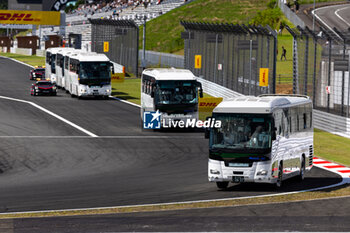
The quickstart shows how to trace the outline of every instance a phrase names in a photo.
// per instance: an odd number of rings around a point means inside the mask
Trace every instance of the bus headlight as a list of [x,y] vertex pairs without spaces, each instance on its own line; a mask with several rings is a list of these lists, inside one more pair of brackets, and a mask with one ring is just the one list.
[[268,172],[265,170],[261,170],[257,172],[257,175],[260,176],[266,176]]
[[111,90],[107,89],[106,92],[109,93],[110,91]]
[[35,89],[38,90],[38,87],[36,85]]
[[211,174],[220,175],[220,171],[212,169],[210,169],[210,172]]

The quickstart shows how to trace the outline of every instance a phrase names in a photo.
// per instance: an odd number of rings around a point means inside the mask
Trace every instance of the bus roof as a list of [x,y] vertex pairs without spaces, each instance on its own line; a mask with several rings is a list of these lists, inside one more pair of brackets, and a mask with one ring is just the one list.
[[66,49],[57,51],[57,54],[60,54],[64,56],[67,54],[68,54],[78,51],[76,49],[72,48],[68,48]]
[[148,75],[153,77],[157,80],[195,80],[198,78],[189,70],[185,69],[165,68],[158,68],[154,69],[147,69],[143,71],[143,74]]
[[57,54],[57,52],[67,50],[72,50],[72,48],[66,47],[51,47],[53,48],[49,48],[45,51],[52,53],[50,54]]
[[108,62],[110,61],[108,57],[104,54],[100,54],[93,52],[89,53],[85,52],[82,52],[78,53],[72,53],[70,57],[73,57],[74,55],[74,59],[76,59],[82,62]]
[[272,113],[276,108],[280,108],[291,107],[297,105],[303,104],[312,103],[312,102],[308,96],[296,95],[262,95],[257,97],[251,96],[244,96],[238,97],[221,102],[212,112],[219,113],[262,113],[260,114],[267,113]]

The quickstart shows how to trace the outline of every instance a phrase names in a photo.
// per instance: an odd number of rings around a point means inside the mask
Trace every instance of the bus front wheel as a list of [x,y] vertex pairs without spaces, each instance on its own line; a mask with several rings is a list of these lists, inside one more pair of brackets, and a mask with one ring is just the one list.
[[226,189],[228,186],[229,182],[216,182],[217,187],[220,189]]

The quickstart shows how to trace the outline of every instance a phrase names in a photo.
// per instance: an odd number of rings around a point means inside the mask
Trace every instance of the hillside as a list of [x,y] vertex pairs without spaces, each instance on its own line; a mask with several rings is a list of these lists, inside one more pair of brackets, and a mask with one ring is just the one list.
[[[193,2],[178,8],[172,11],[148,22],[146,26],[147,39],[146,44],[146,49],[163,52],[174,52],[183,49],[183,41],[180,36],[181,31],[185,29],[178,23],[182,20],[199,21],[203,21],[217,23],[247,23],[256,15],[257,11],[266,9],[269,0],[197,0]],[[140,31],[140,43],[142,40],[142,28]]]

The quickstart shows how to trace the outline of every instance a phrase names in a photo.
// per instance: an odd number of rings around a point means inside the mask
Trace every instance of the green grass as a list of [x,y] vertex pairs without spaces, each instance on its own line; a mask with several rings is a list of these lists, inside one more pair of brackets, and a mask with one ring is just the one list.
[[112,86],[112,95],[119,98],[129,101],[136,104],[140,104],[141,102],[140,97],[141,90],[140,79],[138,78],[125,78],[124,82],[122,83],[113,83]]
[[[263,10],[267,8],[267,4],[270,0],[198,0],[173,10],[157,18],[147,22],[146,32],[147,34],[146,49],[155,51],[172,53],[180,50],[184,48],[184,43],[182,38],[181,40],[181,33],[185,29],[180,25],[180,21],[184,20],[189,21],[203,21],[213,23],[243,23],[247,24],[256,14],[258,10]],[[140,49],[142,46],[142,33],[140,33]],[[142,32],[142,28],[140,28],[140,32]]]
[[7,57],[12,58],[30,65],[35,66],[44,66],[45,64],[45,57],[33,56],[24,55],[8,53],[0,53],[0,56],[4,56]]
[[350,166],[350,139],[335,135],[315,128],[314,133],[314,139],[315,153],[314,151],[315,156],[324,158],[324,159],[336,162],[345,165]]

